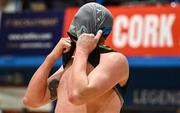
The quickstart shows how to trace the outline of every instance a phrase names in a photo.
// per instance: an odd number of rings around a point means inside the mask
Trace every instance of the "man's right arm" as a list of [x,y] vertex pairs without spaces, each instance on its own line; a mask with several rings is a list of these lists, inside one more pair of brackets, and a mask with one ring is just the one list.
[[64,68],[60,68],[53,76],[48,79],[49,74],[54,64],[58,58],[62,56],[63,51],[68,52],[70,49],[71,45],[68,43],[70,39],[68,38],[62,38],[55,47],[52,51],[46,58],[45,60],[37,70],[34,74],[29,83],[27,90],[23,99],[23,102],[26,106],[31,107],[38,107],[44,104],[45,104],[50,101],[50,92],[48,90],[48,80],[50,83],[51,79],[56,78],[59,76],[57,75],[62,75],[63,69]]
[[43,105],[47,99],[46,99],[48,95],[47,94],[47,84],[48,86],[47,82],[49,74],[49,72],[50,72],[53,65],[55,61],[51,56],[47,56],[47,57],[43,63],[34,74],[32,78],[31,79],[29,84],[25,95],[23,99],[23,102],[26,106],[31,107],[37,107]]

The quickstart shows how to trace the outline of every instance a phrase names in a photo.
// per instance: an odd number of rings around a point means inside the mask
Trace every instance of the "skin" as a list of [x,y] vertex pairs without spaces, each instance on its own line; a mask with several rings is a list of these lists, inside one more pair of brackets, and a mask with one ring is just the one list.
[[62,38],[56,46],[52,51],[47,57],[43,63],[38,69],[33,76],[29,84],[25,95],[23,99],[24,104],[29,107],[38,107],[50,102],[50,93],[47,87],[48,83],[53,79],[61,80],[57,89],[58,94],[57,99],[56,113],[119,113],[122,106],[122,103],[116,93],[112,88],[118,83],[122,86],[125,85],[128,78],[129,73],[129,69],[127,60],[125,56],[120,53],[115,52],[100,54],[100,61],[99,65],[95,68],[89,64],[87,60],[88,56],[98,43],[100,38],[102,34],[102,31],[99,31],[95,37],[93,34],[82,34],[76,43],[77,46],[75,55],[73,59],[69,61],[65,69],[61,68],[49,78],[48,78],[50,70],[55,62],[62,55],[64,48],[67,53],[70,49],[70,38]]

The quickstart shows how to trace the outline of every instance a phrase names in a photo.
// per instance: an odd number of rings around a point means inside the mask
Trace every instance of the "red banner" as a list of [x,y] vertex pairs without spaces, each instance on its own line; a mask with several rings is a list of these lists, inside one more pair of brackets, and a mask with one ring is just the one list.
[[[107,39],[106,44],[110,46],[117,51],[124,53],[125,55],[132,56],[180,56],[180,6],[173,7],[169,6],[134,6],[132,7],[108,7],[108,9],[112,12],[114,19],[113,29],[111,34],[110,35]],[[64,35],[67,36],[66,33],[68,29],[72,19],[74,15],[78,9],[76,8],[70,8],[68,9],[67,9],[65,14]]]

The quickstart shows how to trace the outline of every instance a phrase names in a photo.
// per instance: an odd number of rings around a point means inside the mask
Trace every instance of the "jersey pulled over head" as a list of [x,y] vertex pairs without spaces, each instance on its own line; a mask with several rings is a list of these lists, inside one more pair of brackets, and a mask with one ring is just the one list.
[[88,3],[82,6],[75,15],[72,21],[69,29],[68,32],[69,35],[78,38],[81,34],[86,33],[93,33],[95,36],[99,29],[101,29],[103,32],[103,33],[102,37],[105,38],[109,35],[112,29],[113,20],[111,12],[108,9],[101,5],[93,2],[92,3]]
[[[93,33],[95,36],[99,29],[103,31],[101,39],[102,38],[104,38],[104,41],[110,33],[112,29],[113,21],[112,15],[110,11],[102,5],[92,2],[93,3],[88,3],[82,6],[75,15],[70,25],[68,32],[68,34],[72,40],[77,40],[80,35],[84,33]],[[98,45],[92,52],[89,56],[88,60],[95,68],[99,62],[100,53],[99,52]],[[64,54],[63,55],[63,65],[64,67],[71,58],[73,54],[76,47],[76,43],[73,41],[71,43],[71,49],[68,53]]]

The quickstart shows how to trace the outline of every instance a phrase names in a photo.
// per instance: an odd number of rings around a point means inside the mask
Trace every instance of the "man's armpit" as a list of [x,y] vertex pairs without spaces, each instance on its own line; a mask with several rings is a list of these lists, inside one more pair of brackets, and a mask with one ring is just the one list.
[[51,97],[50,98],[51,100],[55,100],[57,97],[57,89],[59,84],[59,80],[53,79],[53,80],[49,82],[48,87],[48,88],[50,92]]

